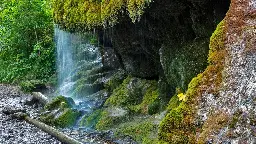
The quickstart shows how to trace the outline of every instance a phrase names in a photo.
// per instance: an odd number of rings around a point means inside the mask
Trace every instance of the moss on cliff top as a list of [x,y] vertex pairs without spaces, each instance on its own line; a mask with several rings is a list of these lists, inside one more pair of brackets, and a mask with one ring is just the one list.
[[134,22],[139,19],[144,12],[145,7],[152,1],[150,0],[104,0],[100,1],[92,0],[53,0],[54,18],[55,22],[61,26],[67,29],[72,30],[80,28],[81,31],[87,29],[91,29],[92,27],[111,26],[115,25],[118,21],[118,15],[122,14],[127,10],[132,21]]

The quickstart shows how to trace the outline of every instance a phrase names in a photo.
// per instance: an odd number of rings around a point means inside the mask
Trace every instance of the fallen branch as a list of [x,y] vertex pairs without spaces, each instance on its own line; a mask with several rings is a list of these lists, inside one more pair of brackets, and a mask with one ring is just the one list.
[[58,139],[59,141],[64,143],[67,144],[82,144],[82,143],[68,136],[61,132],[60,132],[54,128],[43,123],[37,120],[31,118],[24,113],[18,112],[20,113],[17,113],[13,114],[13,117],[19,119],[24,120],[29,123],[37,127],[47,133]]
[[39,92],[32,92],[33,98],[34,99],[38,100],[39,102],[45,105],[45,104],[49,102],[48,98],[41,93]]

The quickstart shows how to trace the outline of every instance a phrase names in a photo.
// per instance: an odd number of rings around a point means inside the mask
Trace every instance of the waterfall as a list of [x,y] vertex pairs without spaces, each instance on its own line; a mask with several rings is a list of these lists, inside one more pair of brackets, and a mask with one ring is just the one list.
[[[100,89],[94,89],[94,85],[96,80],[100,79],[100,75],[97,70],[102,68],[102,60],[100,51],[98,47],[94,46],[91,42],[96,37],[91,34],[70,33],[59,29],[58,27],[55,27],[55,38],[57,49],[57,61],[58,83],[58,88],[57,93],[64,96],[68,97],[72,97],[73,99],[80,98],[85,98],[94,93]],[[97,75],[98,77],[94,76]]]

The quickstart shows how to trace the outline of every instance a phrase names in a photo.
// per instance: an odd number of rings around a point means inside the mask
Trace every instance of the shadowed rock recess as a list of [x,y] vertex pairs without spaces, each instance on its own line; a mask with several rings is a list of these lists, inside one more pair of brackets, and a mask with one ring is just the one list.
[[[80,125],[100,130],[112,130],[117,137],[129,136],[139,143],[256,143],[256,99],[255,95],[256,91],[256,58],[255,54],[256,44],[256,0],[181,0],[129,1],[121,0],[117,2],[113,0],[97,1],[71,0],[54,0],[53,4],[54,12],[54,22],[62,29],[70,32],[83,33],[92,33],[97,35],[97,46],[101,54],[102,68],[106,74],[102,76],[101,86],[97,91],[104,91],[104,102],[90,113],[82,117]],[[79,85],[86,85],[86,81],[80,81]],[[83,79],[83,75],[77,79]],[[93,74],[102,73],[97,71]],[[80,96],[83,97],[83,91]]]

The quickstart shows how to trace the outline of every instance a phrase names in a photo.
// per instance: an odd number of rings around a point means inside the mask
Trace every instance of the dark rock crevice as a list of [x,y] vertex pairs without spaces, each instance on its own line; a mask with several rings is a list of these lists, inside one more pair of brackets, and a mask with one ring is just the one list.
[[[126,70],[127,74],[137,77],[149,79],[158,79],[162,77],[167,79],[166,83],[170,89],[181,88],[184,92],[187,88],[187,86],[191,79],[206,68],[207,62],[209,39],[216,26],[224,17],[229,7],[230,0],[219,0],[215,1],[209,0],[206,1],[198,0],[167,1],[157,0],[146,9],[146,13],[142,16],[140,21],[134,24],[128,19],[128,15],[121,15],[119,19],[119,23],[113,27],[106,30],[108,34],[108,43],[110,41],[117,56],[122,68]],[[174,94],[175,90],[169,90],[174,92],[168,93],[169,97]]]

